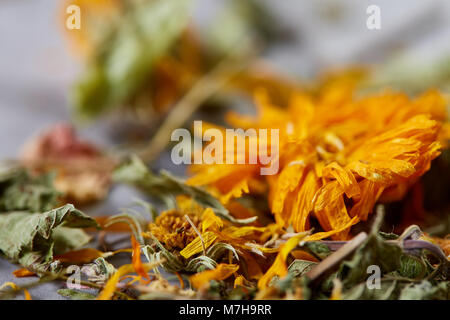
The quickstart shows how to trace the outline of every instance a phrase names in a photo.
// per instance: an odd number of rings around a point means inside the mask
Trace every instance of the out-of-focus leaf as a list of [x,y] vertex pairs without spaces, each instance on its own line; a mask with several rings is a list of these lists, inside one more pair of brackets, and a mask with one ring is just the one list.
[[56,206],[58,198],[60,194],[53,186],[54,174],[47,174],[36,177],[31,177],[27,170],[16,165],[1,164],[0,169],[0,212],[17,211],[23,211],[38,212],[50,210]]
[[368,81],[366,85],[369,90],[379,90],[380,88],[391,87],[395,89],[405,91],[411,94],[415,94],[420,93],[430,88],[438,88],[444,91],[449,90],[450,86],[450,56],[444,56],[431,62],[427,60],[425,63],[418,61],[411,57],[400,56],[377,68],[372,76]]
[[94,300],[96,299],[96,295],[86,292],[76,290],[72,289],[60,289],[56,292],[59,294],[64,297],[69,298],[72,300]]
[[173,203],[174,197],[178,195],[187,195],[203,206],[212,208],[216,214],[230,221],[240,223],[250,223],[257,218],[241,219],[236,219],[230,215],[227,209],[221,204],[219,200],[206,191],[200,188],[187,185],[182,180],[175,177],[165,171],[161,171],[159,175],[154,175],[138,157],[134,156],[129,161],[124,163],[115,170],[113,177],[115,181],[127,183],[135,186],[150,196],[158,198],[167,204]]
[[264,46],[273,43],[288,34],[287,30],[264,3],[258,0],[247,0],[245,1],[237,0],[226,1],[225,7],[220,12],[208,29],[206,37],[208,49],[217,55],[222,55],[227,52],[236,47],[236,43],[240,46]]
[[54,253],[63,253],[63,251],[72,250],[79,248],[86,244],[90,238],[82,231],[75,228],[97,227],[97,223],[92,219],[79,210],[75,209],[73,205],[68,204],[64,206],[42,213],[14,212],[0,215],[0,251],[8,258],[34,271],[48,271],[53,258]]
[[434,300],[438,299],[443,300],[448,300],[450,297],[450,282],[446,281],[433,285],[428,281],[425,280],[421,282],[416,284],[410,284],[403,289],[400,294],[399,300]]
[[93,117],[106,110],[122,103],[139,89],[145,79],[151,72],[155,61],[167,52],[186,26],[188,22],[191,0],[146,0],[130,2],[126,12],[112,33],[108,35],[103,44],[103,48],[99,48],[99,53],[92,62],[73,90],[72,95],[72,103],[79,114],[86,117]]
[[342,300],[385,300],[394,299],[396,295],[398,282],[394,280],[392,281],[386,281],[380,282],[380,288],[375,288],[369,289],[366,284],[367,283],[362,283],[351,288],[342,294]]

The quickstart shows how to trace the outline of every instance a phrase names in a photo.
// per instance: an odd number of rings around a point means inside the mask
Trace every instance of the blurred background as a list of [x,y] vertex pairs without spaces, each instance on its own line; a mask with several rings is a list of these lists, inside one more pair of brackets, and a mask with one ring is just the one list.
[[[279,70],[303,79],[314,77],[319,71],[332,67],[361,62],[384,63],[404,57],[416,62],[410,68],[418,68],[443,58],[450,53],[450,2],[443,0],[401,0],[395,1],[367,0],[318,0],[314,1],[298,0],[262,1],[281,24],[294,34],[288,40],[272,46],[264,54]],[[81,70],[80,61],[69,51],[62,18],[62,0],[2,0],[0,4],[0,124],[2,131],[0,138],[0,157],[16,157],[24,141],[43,127],[54,122],[70,120],[68,97],[69,89]],[[200,28],[225,1],[199,0],[193,13]],[[381,30],[368,30],[366,26],[366,8],[372,4],[378,5],[381,10]],[[85,134],[100,143],[108,143],[107,137],[102,136],[102,130],[92,124],[83,128]]]
[[[258,4],[271,16],[269,20],[262,16],[256,15],[271,26],[279,25],[282,35],[277,41],[270,42],[261,53],[262,57],[270,63],[273,69],[291,78],[306,82],[310,81],[323,71],[353,65],[377,65],[373,82],[387,85],[396,84],[420,89],[422,83],[438,86],[445,92],[450,86],[450,2],[446,0],[370,0],[285,0],[281,1],[259,0]],[[26,140],[48,126],[60,122],[75,123],[81,136],[101,146],[110,147],[116,143],[110,132],[110,124],[99,118],[94,121],[82,122],[74,121],[74,111],[70,100],[74,84],[85,69],[85,62],[70,46],[70,36],[64,26],[65,20],[64,7],[72,1],[50,0],[1,0],[0,8],[0,158],[17,158]],[[197,30],[205,30],[227,6],[228,0],[197,0],[192,11],[192,22]],[[114,189],[108,203],[92,208],[93,212],[113,211],[129,202],[131,190]],[[369,5],[378,5],[381,11],[381,30],[369,30],[365,24],[368,17],[366,10]],[[11,273],[16,267],[0,259],[0,283],[12,279]],[[55,290],[49,290],[50,283],[32,292],[35,298],[59,298]],[[155,164],[156,168],[169,168],[180,175],[185,169],[173,168],[164,153]],[[223,33],[237,25],[231,22],[221,28]]]

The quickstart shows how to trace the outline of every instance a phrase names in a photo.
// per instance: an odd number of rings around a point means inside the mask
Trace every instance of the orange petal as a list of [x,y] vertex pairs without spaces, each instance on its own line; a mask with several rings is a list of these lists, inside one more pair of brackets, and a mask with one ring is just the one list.
[[149,279],[149,277],[143,266],[141,259],[141,256],[140,245],[132,235],[131,237],[131,241],[133,250],[132,255],[132,264],[136,273],[140,276],[145,279]]
[[59,260],[64,263],[72,263],[77,264],[88,263],[99,257],[105,257],[111,255],[111,253],[105,253],[93,248],[84,248],[86,249],[82,249],[68,252],[60,255],[55,255],[55,259]]
[[220,230],[223,226],[223,220],[217,216],[215,214],[211,208],[208,208],[204,210],[202,217],[202,233],[203,233],[209,229],[216,230]]
[[349,213],[350,217],[358,216],[362,221],[366,221],[368,217],[368,214],[372,211],[374,206],[376,202],[380,197],[384,189],[384,187],[378,183],[374,182],[370,180],[364,180],[359,183],[361,190],[361,198],[354,204]]
[[283,210],[285,200],[289,193],[294,191],[297,187],[302,179],[305,169],[305,163],[302,161],[294,161],[287,165],[281,172],[277,180],[276,189],[272,205],[272,212],[275,214],[280,214]]
[[[339,229],[347,225],[351,220],[347,212],[343,197],[344,192],[337,181],[333,181],[326,184],[317,192],[314,210],[316,216],[323,229],[326,231],[331,231]],[[333,239],[338,240],[346,240],[348,236],[349,228],[339,233],[333,234]]]
[[359,222],[360,221],[358,217],[354,217],[350,220],[344,225],[338,228],[331,231],[323,232],[318,232],[311,235],[306,238],[305,241],[315,241],[324,239],[347,230],[352,226]]
[[33,272],[28,270],[29,269],[23,268],[21,268],[14,271],[13,270],[13,275],[16,277],[20,278],[23,277],[28,277],[35,276],[37,275]]
[[300,234],[291,238],[284,244],[282,246],[274,262],[267,272],[259,279],[258,284],[258,289],[263,289],[267,287],[271,279],[276,275],[282,277],[286,275],[287,273],[286,260],[289,254],[298,244],[301,240],[305,238],[306,234]]
[[292,226],[296,232],[301,232],[306,231],[308,224],[308,220],[309,216],[313,209],[314,205],[314,198],[316,193],[319,188],[319,183],[314,171],[310,170],[305,179],[296,196],[296,200],[293,205],[292,210]]
[[111,277],[108,281],[103,289],[97,298],[97,300],[108,300],[112,298],[115,290],[116,290],[116,286],[119,281],[121,277],[129,273],[134,272],[134,266],[131,264],[128,264],[121,266]]
[[235,272],[239,269],[239,266],[235,264],[226,264],[220,263],[222,264],[218,264],[216,268],[212,270],[208,270],[195,274],[190,277],[190,282],[194,288],[198,289],[207,284],[212,280],[224,280],[231,276]]
[[349,169],[341,167],[337,162],[332,162],[326,166],[323,170],[323,176],[327,178],[331,177],[335,178],[343,189],[348,198],[352,198],[360,195],[360,190],[357,182],[353,174]]
[[245,280],[245,278],[241,275],[237,276],[234,282],[234,288],[237,288],[239,286],[244,286]]
[[[125,275],[135,272],[135,267],[131,264],[127,264],[120,267],[111,277],[105,285],[103,289],[100,293],[97,298],[99,300],[108,300],[112,298],[114,293],[116,289],[116,286],[120,279]],[[151,263],[142,264],[143,271],[146,273],[150,270],[156,267],[159,264]]]
[[99,216],[94,218],[101,227],[102,231],[115,232],[131,232],[131,230],[130,226],[126,223],[121,222],[115,223],[107,227],[103,226],[107,223],[111,216]]
[[248,193],[249,193],[249,189],[247,179],[243,179],[234,186],[229,192],[224,195],[220,197],[220,201],[224,204],[227,204],[231,199],[238,198],[242,197],[243,194]]
[[319,262],[319,260],[309,253],[305,251],[301,250],[295,250],[291,252],[292,256],[296,259],[304,260],[309,261],[315,262]]

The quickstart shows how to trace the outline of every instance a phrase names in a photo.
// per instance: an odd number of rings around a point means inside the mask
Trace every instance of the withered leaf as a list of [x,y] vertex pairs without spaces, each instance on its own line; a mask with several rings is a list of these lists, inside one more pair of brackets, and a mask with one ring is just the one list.
[[76,209],[70,203],[63,206],[43,213],[13,212],[0,215],[0,252],[14,262],[18,262],[23,266],[29,268],[34,271],[46,271],[55,266],[50,266],[53,260],[53,254],[59,254],[69,250],[79,249],[91,239],[84,231],[77,228],[97,227],[95,220]]
[[58,198],[60,194],[53,186],[54,174],[46,174],[34,177],[29,174],[26,169],[17,165],[3,163],[0,167],[0,212],[19,211],[40,212],[49,210],[53,208],[57,205]]
[[115,107],[123,102],[137,91],[145,79],[151,72],[155,61],[169,50],[171,46],[181,33],[188,22],[191,0],[157,0],[155,1],[139,1],[129,2],[126,13],[110,31],[105,34],[105,39],[98,49],[98,53],[72,92],[72,103],[81,116],[93,117],[111,107]]
[[59,294],[64,297],[69,298],[73,300],[95,300],[97,296],[88,292],[85,292],[72,289],[60,289],[56,292]]
[[426,300],[437,299],[448,300],[450,297],[450,282],[446,281],[433,285],[433,284],[426,280],[422,281],[422,282],[414,284],[410,284],[403,288],[399,296],[399,300]]
[[148,195],[160,199],[169,206],[172,206],[174,197],[178,195],[187,195],[203,206],[212,208],[216,214],[230,221],[240,223],[248,223],[254,221],[257,217],[246,219],[235,219],[221,203],[213,196],[208,192],[200,188],[188,185],[180,179],[173,176],[168,172],[163,170],[159,175],[153,174],[141,160],[137,156],[133,156],[128,161],[124,163],[116,169],[113,175],[113,179],[118,182],[128,183],[135,186]]

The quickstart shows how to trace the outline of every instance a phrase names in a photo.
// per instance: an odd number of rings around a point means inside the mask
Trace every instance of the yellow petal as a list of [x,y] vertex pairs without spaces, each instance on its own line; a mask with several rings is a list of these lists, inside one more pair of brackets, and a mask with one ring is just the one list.
[[303,176],[305,168],[305,164],[304,161],[294,161],[287,165],[281,172],[277,180],[277,184],[275,193],[272,205],[272,212],[275,214],[280,214],[283,210],[285,200],[289,193],[295,190],[299,184],[301,179]]
[[[111,277],[107,282],[97,298],[97,300],[108,300],[112,298],[116,289],[117,284],[124,275],[135,272],[135,267],[131,264],[127,264],[120,267]],[[146,274],[150,270],[156,267],[160,262],[156,263],[148,263],[142,264],[142,269]]]
[[238,198],[242,197],[243,194],[248,193],[249,193],[249,189],[247,179],[243,179],[234,186],[229,192],[222,196],[220,198],[221,203],[226,204],[232,199],[234,198]]
[[[194,255],[203,251],[203,246],[200,237],[196,237],[193,241],[188,244],[180,253],[186,259]],[[206,249],[217,239],[217,235],[213,232],[208,231],[203,234],[202,235],[203,240],[205,249]]]
[[358,217],[354,217],[344,225],[339,228],[335,229],[331,231],[323,232],[318,232],[311,235],[306,238],[305,241],[315,241],[324,239],[339,233],[346,230],[360,221]]
[[310,170],[308,173],[302,185],[297,193],[295,202],[292,208],[292,226],[296,232],[301,232],[306,231],[308,224],[309,215],[313,209],[314,205],[313,201],[316,193],[319,188],[319,183],[314,171]]
[[274,262],[267,272],[259,279],[258,284],[258,289],[263,289],[267,287],[270,281],[274,276],[278,276],[282,277],[286,275],[287,273],[286,260],[289,254],[298,244],[300,240],[305,239],[306,233],[302,234],[299,234],[291,238],[284,244],[282,246]]
[[343,189],[347,196],[347,197],[352,198],[360,195],[360,190],[357,182],[353,174],[349,169],[341,167],[337,162],[332,162],[326,166],[323,170],[323,176],[329,178],[327,177],[331,177],[335,178]]
[[241,275],[237,276],[234,282],[234,288],[237,288],[239,286],[244,286],[245,282],[245,278]]
[[131,264],[128,264],[121,266],[111,277],[107,282],[105,286],[97,298],[97,300],[110,300],[113,296],[115,289],[116,291],[116,286],[122,276],[126,275],[126,274],[134,272],[134,266]]
[[113,254],[112,253],[104,252],[103,252],[93,248],[86,248],[84,249],[83,249],[72,251],[59,255],[55,256],[55,260],[56,259],[64,263],[73,263],[77,264],[88,263],[99,257],[106,257]]
[[211,208],[207,208],[203,213],[202,218],[202,233],[209,229],[216,230],[217,230],[223,227],[223,223],[222,219],[215,215],[215,214]]
[[239,265],[233,264],[219,264],[216,268],[212,270],[208,270],[195,274],[190,277],[190,281],[193,287],[197,289],[201,288],[203,286],[208,283],[212,280],[224,280],[226,279],[239,269]]
[[2,290],[4,288],[9,287],[13,289],[14,291],[18,291],[23,290],[24,292],[24,296],[25,300],[32,300],[31,296],[28,290],[27,289],[23,289],[16,285],[15,283],[11,282],[7,282],[0,286],[0,290]]

